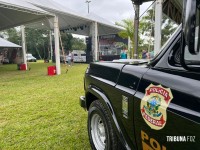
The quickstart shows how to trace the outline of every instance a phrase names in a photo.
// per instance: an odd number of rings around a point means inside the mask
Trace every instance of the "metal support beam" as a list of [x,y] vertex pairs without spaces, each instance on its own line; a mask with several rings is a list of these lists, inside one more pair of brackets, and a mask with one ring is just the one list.
[[25,32],[25,26],[23,25],[21,25],[21,30],[22,40],[22,44],[23,58],[23,62],[26,66],[26,71],[27,69],[27,64],[26,51],[26,45]]
[[58,22],[58,18],[56,15],[54,18],[54,31],[55,45],[55,50],[56,64],[56,74],[59,75],[61,74],[60,59],[60,54],[59,39],[59,29]]
[[95,48],[95,61],[98,61],[99,60],[98,55],[98,25],[96,21],[94,24],[95,28],[95,32],[94,36],[95,40],[95,46],[94,44]]
[[138,57],[138,37],[139,23],[139,17],[140,5],[135,5],[135,12],[134,27],[134,58],[137,59]]
[[163,0],[156,0],[155,9],[155,31],[154,29],[155,33],[154,38],[155,39],[154,44],[154,55],[155,55],[160,51],[161,47],[161,35],[162,19],[162,8]]

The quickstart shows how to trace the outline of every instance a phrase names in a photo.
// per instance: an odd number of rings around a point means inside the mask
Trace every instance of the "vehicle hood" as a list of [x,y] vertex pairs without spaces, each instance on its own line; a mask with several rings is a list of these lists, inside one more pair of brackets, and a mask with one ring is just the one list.
[[149,63],[150,60],[146,59],[116,59],[118,60],[114,60],[111,62],[116,63],[130,64],[137,65],[145,64]]

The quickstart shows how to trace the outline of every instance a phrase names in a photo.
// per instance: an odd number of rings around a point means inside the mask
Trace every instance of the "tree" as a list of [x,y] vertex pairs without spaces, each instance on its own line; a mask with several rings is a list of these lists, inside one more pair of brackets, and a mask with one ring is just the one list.
[[73,38],[72,43],[72,49],[75,50],[86,50],[86,44],[85,44],[83,39],[79,38]]
[[140,42],[139,52],[141,53],[143,49],[148,50],[152,50],[154,46],[154,28],[155,18],[155,14],[153,9],[149,9],[146,14],[145,17],[144,15],[140,21],[139,30],[139,34],[141,34],[143,38],[143,42],[141,44]]
[[124,38],[130,38],[131,42],[131,48],[132,46],[130,53],[131,58],[132,58],[134,51],[133,52],[134,42],[134,23],[132,19],[125,19],[123,20],[121,21],[123,22],[117,22],[115,23],[116,25],[121,27],[125,29],[121,31],[117,34],[121,37]]
[[[155,14],[153,9],[149,9],[144,17],[140,20],[139,31],[139,42],[138,53],[142,53],[140,52],[144,49],[149,50],[153,50],[154,46],[153,47],[154,37],[154,30],[155,18]],[[133,19],[125,19],[121,21],[123,22],[116,22],[116,26],[117,25],[124,28],[125,29],[118,33],[120,37],[125,38],[131,37],[130,38],[132,45],[133,48],[134,46],[134,26]],[[163,15],[162,23],[162,27],[161,44],[162,45],[165,43],[175,30],[177,27],[177,25],[170,19],[167,16]],[[134,51],[132,48],[131,51],[132,55],[134,52]]]
[[20,32],[15,29],[17,28],[13,28],[6,30],[8,38],[7,40],[16,44],[20,44],[19,40],[20,41],[21,41]]
[[21,36],[19,31],[15,28],[11,28],[3,31],[1,31],[0,36],[0,37],[8,40],[9,41],[19,45],[22,43],[20,43],[21,39]]
[[[152,50],[153,48],[154,36],[154,32],[155,16],[154,9],[150,9],[146,12],[148,13],[141,19],[140,24],[140,34],[144,36],[144,37],[146,36],[145,40],[146,39],[148,38],[148,40],[144,41],[143,47],[147,47],[144,49],[148,49]],[[165,15],[163,15],[162,23],[161,40],[161,45],[163,45],[168,39],[175,30],[177,27],[177,25],[170,19]]]
[[75,38],[72,36],[73,35],[65,32],[61,32],[61,37],[64,49],[65,49],[65,52],[69,50],[85,50],[86,48],[86,44],[85,44],[83,39],[79,38]]
[[[27,49],[27,53],[31,53],[36,57],[42,59],[48,58],[49,50],[49,46],[48,48],[49,42],[48,34],[49,32],[48,30],[44,30],[36,29],[27,28],[25,29]],[[8,40],[8,41],[12,42],[16,44],[22,45],[21,40],[21,31],[16,28],[10,28],[12,29],[3,30],[5,31],[1,32],[1,36]]]
[[133,34],[134,36],[134,23],[132,19],[126,19],[122,20],[122,22],[117,22],[115,23],[116,25],[121,27],[125,29],[123,30],[118,33],[120,37],[125,38],[131,37],[130,38],[132,42],[134,39]]
[[65,32],[61,32],[61,37],[62,43],[66,54],[67,51],[72,49],[72,42],[73,38],[72,34],[67,33]]
[[31,53],[36,57],[40,59],[48,59],[49,57],[49,31],[47,30],[42,29],[38,29],[26,28],[26,37],[27,49],[27,53]]
[[[30,53],[37,58],[42,59],[48,59],[50,58],[49,53],[50,55],[50,51],[49,30],[40,29],[26,28],[25,31],[26,37],[27,53]],[[69,34],[65,32],[61,32],[61,36],[62,42],[65,52],[65,53],[69,50],[75,49],[80,50],[85,50],[86,48],[86,44],[85,44],[83,39],[75,38],[73,38],[72,34]],[[21,32],[15,28],[10,28],[12,29],[3,30],[5,31],[0,32],[0,37],[7,39],[9,41],[13,42],[13,43],[21,45]],[[53,41],[52,41],[53,43],[55,42]]]
[[[124,38],[130,38],[131,42],[131,44],[130,57],[133,58],[134,51],[133,47],[134,49],[134,24],[133,19],[125,19],[120,23],[116,22],[116,26],[117,25],[124,28],[125,29],[121,31],[117,34],[121,37]],[[140,31],[139,33],[138,40],[139,44],[138,51],[139,49],[138,54],[141,50],[141,46],[142,48],[143,42],[144,41],[141,37]]]
[[172,19],[167,18],[164,14],[163,18],[163,22],[164,20],[162,27],[161,43],[163,46],[165,43],[170,37],[174,32],[176,30],[177,26],[177,24],[174,24],[176,23],[171,20]]

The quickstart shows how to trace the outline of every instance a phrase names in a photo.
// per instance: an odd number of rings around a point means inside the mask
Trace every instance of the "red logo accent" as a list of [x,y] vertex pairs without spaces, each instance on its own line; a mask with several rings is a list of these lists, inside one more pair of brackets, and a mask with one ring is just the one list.
[[146,92],[146,96],[150,95],[152,93],[157,93],[163,96],[165,101],[166,101],[167,105],[168,103],[171,98],[169,95],[169,92],[166,90],[160,87],[158,87],[152,86],[154,87],[150,87]]
[[144,109],[145,108],[141,109],[142,115],[144,119],[145,117],[145,121],[146,120],[150,123],[156,126],[161,127],[165,124],[166,121],[163,119],[163,114],[160,119],[160,120],[155,119],[151,117],[147,114],[146,113]]

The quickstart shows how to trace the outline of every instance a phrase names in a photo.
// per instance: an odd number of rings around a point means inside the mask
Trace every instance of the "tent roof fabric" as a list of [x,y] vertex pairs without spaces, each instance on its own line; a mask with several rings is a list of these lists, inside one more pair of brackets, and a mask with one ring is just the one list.
[[18,45],[8,41],[4,39],[0,38],[0,47],[7,48],[19,48],[22,47]]
[[154,1],[152,0],[131,0],[134,4],[139,5],[140,5],[145,2]]
[[[76,34],[89,36],[90,32],[89,27],[91,23],[92,22],[96,22],[98,23],[98,27],[99,29],[98,34],[101,35],[117,33],[123,29],[119,27],[100,17],[97,17],[99,16],[93,14],[85,15],[81,15],[74,11],[70,9],[65,6],[63,6],[52,0],[25,0],[28,2],[49,12],[58,16],[60,30],[67,30],[68,33],[72,33]],[[53,18],[49,19],[45,19],[35,23],[26,25],[27,27],[40,28],[48,28],[53,29]],[[43,24],[45,26],[40,26]]]
[[[93,21],[98,23],[98,34],[101,35],[118,33],[118,32],[123,29],[97,16],[93,14],[86,15],[82,15],[70,9],[65,6],[61,5],[56,2],[52,0],[0,0],[0,16],[1,20],[0,25],[0,30],[2,30],[13,27],[18,26],[23,24],[29,26],[27,27],[44,28],[53,29],[53,22],[54,24],[53,16],[57,15],[58,17],[60,30],[67,30],[68,33],[72,33],[77,34],[89,36],[90,34],[90,25]],[[172,6],[175,7],[179,6],[178,10],[182,9],[180,4],[181,0],[166,0],[165,2],[167,5],[169,7],[165,7],[164,11],[167,15],[173,19],[180,18],[180,12],[179,14],[175,12],[169,11]],[[146,2],[152,0],[131,0],[136,3],[141,3]],[[170,1],[171,3],[166,3],[167,1]],[[181,21],[176,21],[179,22]]]
[[1,4],[0,6],[2,7],[6,6],[6,8],[10,8],[12,9],[14,8],[18,10],[27,12],[37,14],[41,14],[39,13],[46,14],[44,13],[48,14],[49,14],[49,13],[39,8],[34,6],[35,5],[31,5],[31,4],[26,2],[22,0],[0,0],[0,4]]
[[0,30],[3,30],[9,28],[18,26],[24,24],[37,21],[43,18],[47,18],[52,17],[54,16],[48,12],[37,7],[33,5],[22,0],[0,0],[0,16],[1,20],[0,25]]

